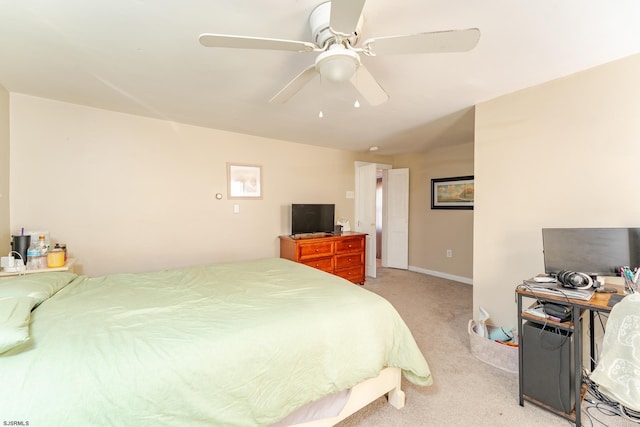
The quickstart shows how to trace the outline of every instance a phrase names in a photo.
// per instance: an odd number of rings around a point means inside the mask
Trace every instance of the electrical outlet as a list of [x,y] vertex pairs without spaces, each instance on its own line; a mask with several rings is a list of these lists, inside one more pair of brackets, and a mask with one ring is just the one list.
[[453,253],[451,249],[447,249],[446,252],[446,257],[450,258],[453,257]]

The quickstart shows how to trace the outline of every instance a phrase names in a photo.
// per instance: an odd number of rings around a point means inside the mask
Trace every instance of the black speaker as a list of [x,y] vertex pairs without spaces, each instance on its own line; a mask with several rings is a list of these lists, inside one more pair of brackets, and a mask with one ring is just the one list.
[[549,326],[544,327],[540,324],[533,322],[526,322],[523,326],[523,336],[521,340],[523,355],[523,364],[522,369],[524,394],[542,403],[569,414],[573,411],[575,404],[574,382],[575,376],[573,358],[573,346],[572,333]]

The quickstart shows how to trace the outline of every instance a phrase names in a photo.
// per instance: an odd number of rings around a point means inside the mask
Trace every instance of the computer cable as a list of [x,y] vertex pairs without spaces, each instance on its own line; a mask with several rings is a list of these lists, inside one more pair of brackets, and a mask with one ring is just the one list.
[[610,426],[597,417],[598,415],[607,417],[618,416],[619,415],[607,406],[601,403],[595,401],[591,399],[585,398],[584,400],[592,405],[584,408],[583,413],[587,415],[587,417],[590,421],[592,426],[594,425],[594,421],[606,427]]
[[621,417],[626,419],[637,424],[640,424],[640,412],[635,411],[628,408],[618,403],[618,408],[620,411],[620,415]]
[[[602,318],[608,319],[607,315],[601,312],[596,312],[597,317],[601,327],[603,335],[606,331],[605,322],[603,322]],[[594,343],[595,347],[595,354],[590,356],[590,361],[594,364],[591,366],[594,366],[598,364],[598,360],[593,358],[595,357],[593,356],[598,356],[600,353],[597,342]],[[588,331],[590,335],[595,337],[595,335],[596,331],[591,331],[589,328],[589,331]]]
[[591,379],[587,371],[583,372],[583,381],[587,386],[588,391],[598,402],[585,399],[590,403],[595,404],[595,407],[603,414],[612,416],[614,415],[619,416],[633,423],[640,424],[640,412],[628,408],[616,401],[612,399],[599,390],[598,384]]

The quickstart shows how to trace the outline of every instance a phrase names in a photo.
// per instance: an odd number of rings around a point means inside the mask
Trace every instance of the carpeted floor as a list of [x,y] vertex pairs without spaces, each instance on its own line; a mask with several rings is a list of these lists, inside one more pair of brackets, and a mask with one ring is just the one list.
[[[397,410],[388,404],[385,398],[381,398],[339,424],[340,427],[445,426],[566,426],[574,424],[527,402],[522,408],[518,402],[518,375],[506,372],[483,363],[471,354],[467,329],[469,321],[472,317],[472,286],[465,284],[409,271],[381,268],[376,279],[367,278],[365,288],[385,297],[395,306],[411,330],[431,369],[435,383],[429,387],[418,387],[403,379],[403,388],[406,394],[406,406],[401,410]],[[639,426],[634,423],[616,416],[608,416],[594,406],[583,403],[582,426]]]

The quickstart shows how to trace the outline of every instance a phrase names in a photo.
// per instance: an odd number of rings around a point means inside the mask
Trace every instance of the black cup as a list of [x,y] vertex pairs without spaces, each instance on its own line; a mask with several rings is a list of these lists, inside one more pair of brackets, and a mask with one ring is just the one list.
[[31,236],[29,235],[22,235],[20,236],[12,236],[12,243],[11,241],[12,250],[20,254],[19,256],[13,253],[12,252],[12,256],[18,260],[21,256],[25,267],[27,263],[27,250],[30,244],[30,240]]

